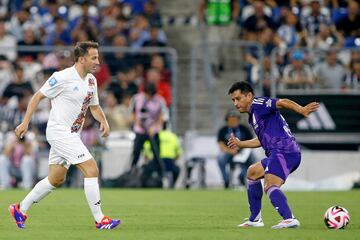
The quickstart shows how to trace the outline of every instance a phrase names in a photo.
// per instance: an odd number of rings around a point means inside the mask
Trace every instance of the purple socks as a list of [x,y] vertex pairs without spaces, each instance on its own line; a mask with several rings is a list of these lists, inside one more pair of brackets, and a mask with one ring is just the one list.
[[261,180],[253,180],[247,179],[248,185],[248,191],[247,189],[248,197],[248,201],[250,209],[251,214],[249,218],[250,221],[257,221],[261,216],[261,201],[263,193],[263,189],[262,187]]
[[287,202],[286,196],[283,193],[277,186],[272,186],[266,191],[267,195],[270,199],[272,204],[285,221],[285,219],[288,219],[293,218],[293,216],[289,206]]

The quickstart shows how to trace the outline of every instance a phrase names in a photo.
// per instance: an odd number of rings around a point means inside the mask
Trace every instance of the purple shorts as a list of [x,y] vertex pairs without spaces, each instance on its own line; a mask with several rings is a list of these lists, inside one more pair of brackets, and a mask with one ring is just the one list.
[[296,170],[300,164],[301,160],[301,154],[300,152],[288,153],[274,152],[276,151],[270,153],[272,154],[267,158],[263,159],[261,162],[262,165],[265,170],[265,174],[269,173],[279,177],[285,181],[283,182],[285,182],[289,174]]

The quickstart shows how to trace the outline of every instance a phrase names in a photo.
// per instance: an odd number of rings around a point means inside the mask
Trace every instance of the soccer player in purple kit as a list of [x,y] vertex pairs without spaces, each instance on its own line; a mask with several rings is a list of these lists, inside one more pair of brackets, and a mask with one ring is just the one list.
[[263,147],[266,155],[265,159],[250,166],[247,173],[248,189],[247,189],[250,212],[250,217],[243,223],[237,226],[242,228],[251,227],[263,227],[264,225],[261,216],[261,201],[263,193],[263,189],[261,179],[264,178],[264,189],[272,204],[284,220],[272,227],[273,229],[284,228],[292,228],[300,226],[300,222],[295,218],[288,204],[286,197],[280,188],[285,182],[289,174],[297,169],[301,161],[301,154],[300,149],[285,120],[278,109],[288,109],[307,117],[319,107],[318,102],[312,102],[303,107],[293,101],[286,99],[276,99],[265,97],[255,97],[251,85],[245,82],[237,82],[232,85],[228,93],[230,95],[235,107],[242,113],[247,112],[249,115],[249,123],[253,128],[257,137],[251,140],[241,141],[234,136],[231,136],[228,142],[228,146],[232,148],[252,148]]

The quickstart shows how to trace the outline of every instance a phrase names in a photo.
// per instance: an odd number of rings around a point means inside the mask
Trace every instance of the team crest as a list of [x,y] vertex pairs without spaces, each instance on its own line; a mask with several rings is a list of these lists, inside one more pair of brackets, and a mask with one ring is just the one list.
[[51,87],[52,87],[57,84],[57,80],[53,77],[51,79],[50,78],[48,82],[50,86]]

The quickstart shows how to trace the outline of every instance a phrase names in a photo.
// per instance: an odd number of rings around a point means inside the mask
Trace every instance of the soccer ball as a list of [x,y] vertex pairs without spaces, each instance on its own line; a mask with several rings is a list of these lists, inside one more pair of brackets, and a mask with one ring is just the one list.
[[334,207],[330,207],[325,213],[324,220],[326,226],[330,229],[344,229],[348,224],[350,220],[350,216],[347,210],[344,208],[340,206],[332,206]]

